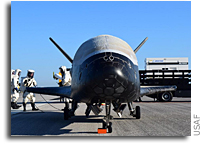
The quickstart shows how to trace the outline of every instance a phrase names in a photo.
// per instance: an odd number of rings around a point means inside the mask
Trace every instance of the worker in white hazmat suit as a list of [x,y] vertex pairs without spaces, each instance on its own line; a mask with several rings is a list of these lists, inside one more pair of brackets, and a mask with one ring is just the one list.
[[15,71],[16,70],[11,69],[11,100],[12,98],[12,79],[14,75]]
[[16,69],[13,76],[11,76],[11,80],[12,78],[11,83],[11,106],[13,109],[17,109],[22,106],[18,105],[17,106],[17,101],[19,97],[20,88],[19,79],[21,72],[21,70],[20,69]]
[[61,71],[57,74],[58,73],[54,74],[53,75],[54,80],[55,79],[59,79],[59,84],[58,82],[59,86],[70,86],[71,84],[71,80],[70,69],[68,69],[64,66],[62,66],[58,69]]
[[12,79],[15,73],[15,70],[11,69],[11,81],[12,83]]
[[[34,78],[34,70],[28,70],[26,78],[25,76],[24,78],[21,85],[25,88],[26,87],[34,87],[38,84],[37,83]],[[26,111],[26,105],[28,101],[29,100],[30,100],[32,109],[34,112],[34,110],[38,110],[39,109],[35,108],[35,94],[30,92],[28,92],[27,93],[26,88],[23,93],[23,110]]]
[[[72,85],[71,84],[71,80],[70,69],[68,69],[64,66],[62,66],[58,69],[61,71],[57,74],[58,73],[54,74],[53,72],[53,78],[57,80],[58,78],[59,80],[59,84],[58,82],[59,87],[68,86]],[[68,103],[70,101],[67,97],[66,100]],[[60,101],[62,98],[64,97],[60,97]]]

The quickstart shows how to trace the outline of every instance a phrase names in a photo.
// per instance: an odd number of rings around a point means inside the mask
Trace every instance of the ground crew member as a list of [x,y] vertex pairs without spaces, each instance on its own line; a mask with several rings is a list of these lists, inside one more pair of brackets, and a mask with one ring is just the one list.
[[14,75],[15,71],[16,70],[11,69],[11,100],[12,98],[12,79]]
[[59,80],[59,84],[58,82],[59,86],[70,86],[71,84],[71,80],[70,69],[68,69],[64,66],[62,66],[58,69],[61,71],[57,74],[53,74],[53,78],[57,80],[58,78]]
[[[72,85],[71,84],[71,80],[70,69],[68,69],[64,66],[62,66],[58,69],[61,71],[57,74],[58,73],[54,74],[53,72],[53,78],[57,80],[58,78],[59,80],[59,84],[58,82],[59,87],[68,86]],[[70,101],[67,97],[66,100],[68,103]],[[60,102],[61,100],[61,99],[64,97],[60,97]]]
[[17,101],[19,97],[20,87],[19,83],[19,79],[21,72],[21,70],[20,69],[16,69],[14,73],[15,74],[11,76],[12,81],[11,82],[11,106],[13,109],[17,109],[22,106],[18,105],[17,106]]
[[11,81],[12,83],[12,79],[15,73],[15,70],[11,69]]
[[[26,89],[23,93],[23,107],[24,109],[22,110],[26,111],[26,105],[28,101],[29,100],[30,100],[32,109],[34,112],[34,110],[38,110],[39,109],[35,108],[35,94],[30,92],[27,92]],[[24,83],[22,85],[25,87],[34,87],[38,84],[37,83],[34,78],[34,70],[28,70],[27,75],[23,80],[22,82]]]

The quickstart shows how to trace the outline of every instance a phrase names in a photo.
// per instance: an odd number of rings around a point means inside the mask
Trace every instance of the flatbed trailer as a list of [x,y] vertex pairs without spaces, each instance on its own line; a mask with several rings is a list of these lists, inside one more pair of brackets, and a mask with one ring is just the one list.
[[166,86],[175,85],[177,86],[177,90],[174,92],[167,92],[163,94],[151,95],[148,97],[156,98],[161,101],[171,101],[173,96],[176,97],[191,97],[191,70],[139,70],[140,81],[140,85],[143,86]]

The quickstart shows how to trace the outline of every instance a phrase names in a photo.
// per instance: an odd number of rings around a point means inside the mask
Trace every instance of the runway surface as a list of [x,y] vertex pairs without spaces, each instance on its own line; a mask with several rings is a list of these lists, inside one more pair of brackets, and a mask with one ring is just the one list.
[[[105,114],[105,110],[98,115],[100,116],[96,116],[91,112],[89,117],[87,119],[84,113],[85,113],[86,105],[83,103],[79,103],[79,108],[75,111],[75,116],[67,120],[63,120],[63,111],[58,110],[54,108],[48,104],[42,99],[40,95],[36,95],[37,102],[36,105],[41,111],[31,111],[31,105],[27,103],[27,111],[25,112],[22,111],[22,107],[16,110],[11,109],[11,135],[24,136],[24,135],[49,136],[191,136],[191,98],[174,98],[172,102],[167,103],[157,102],[153,102],[153,99],[145,97],[142,98],[143,102],[134,102],[134,105],[137,105],[141,107],[141,119],[136,119],[130,116],[129,113],[128,107],[125,108],[122,118],[119,118],[116,113],[112,109],[111,114],[115,119],[111,120],[112,124],[113,132],[105,134],[98,134],[97,129],[102,127],[102,120]],[[59,109],[63,109],[65,104],[56,102],[60,102],[59,101],[57,96],[42,95],[49,102],[55,102],[50,104]],[[22,97],[20,97],[18,101],[20,105],[22,101]]]

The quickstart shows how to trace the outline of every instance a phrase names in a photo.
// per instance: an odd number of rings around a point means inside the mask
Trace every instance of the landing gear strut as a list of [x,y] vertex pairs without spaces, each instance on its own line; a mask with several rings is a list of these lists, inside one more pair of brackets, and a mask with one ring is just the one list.
[[70,111],[69,106],[69,102],[65,102],[64,113],[64,120],[68,120],[70,117],[74,116],[74,113],[77,108],[77,101],[74,101],[73,99],[72,104],[72,108]]
[[140,119],[141,118],[140,107],[138,106],[136,106],[135,110],[133,107],[133,103],[132,102],[128,102],[128,107],[130,111],[130,115],[134,117],[136,117],[136,119]]
[[98,131],[99,133],[99,129],[103,129],[107,130],[108,133],[112,133],[112,122],[111,124],[110,119],[112,119],[112,116],[110,115],[111,107],[111,101],[107,101],[105,102],[106,114],[105,119],[106,121],[103,120],[103,125],[102,123],[103,128],[99,128]]
[[86,117],[89,117],[89,115],[92,109],[92,105],[90,104],[86,104],[87,106],[86,113],[85,111]]
[[64,112],[64,120],[68,120],[69,117],[70,119],[69,113],[70,109],[69,108],[69,102],[66,101],[65,103]]
[[120,118],[121,116],[122,118],[122,113],[126,106],[126,104],[116,103],[118,102],[112,102],[112,104],[114,107],[113,111],[114,110]]

